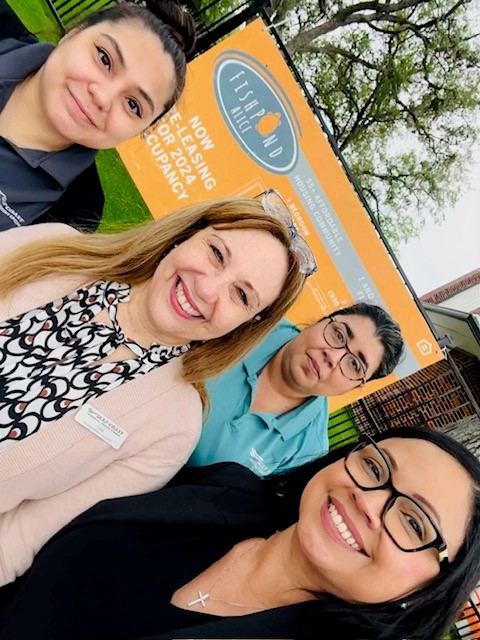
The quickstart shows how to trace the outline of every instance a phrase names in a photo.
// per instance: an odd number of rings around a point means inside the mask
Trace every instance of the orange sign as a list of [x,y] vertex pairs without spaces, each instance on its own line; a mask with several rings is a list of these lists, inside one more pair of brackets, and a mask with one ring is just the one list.
[[359,391],[330,400],[332,411],[443,358],[442,353],[424,318],[418,309],[318,122],[272,38],[261,20],[257,20],[191,62],[185,97],[147,136],[123,143],[118,150],[126,166],[154,216],[158,217],[189,203],[237,195],[254,196],[268,188],[276,188],[290,206],[296,225],[314,251],[319,269],[308,281],[305,292],[287,317],[297,323],[311,322],[356,301],[376,302],[400,322],[408,347],[404,360],[387,379],[369,383]]

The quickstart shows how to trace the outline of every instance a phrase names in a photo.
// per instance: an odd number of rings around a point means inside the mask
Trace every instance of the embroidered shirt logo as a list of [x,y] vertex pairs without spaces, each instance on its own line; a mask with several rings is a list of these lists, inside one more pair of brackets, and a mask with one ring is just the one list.
[[6,194],[0,190],[0,213],[7,217],[14,225],[19,227],[25,224],[25,221],[23,217],[11,207],[8,205],[7,198]]
[[255,448],[251,447],[249,454],[250,462],[252,470],[258,475],[269,475],[271,472],[271,470],[265,462],[261,455],[257,452]]

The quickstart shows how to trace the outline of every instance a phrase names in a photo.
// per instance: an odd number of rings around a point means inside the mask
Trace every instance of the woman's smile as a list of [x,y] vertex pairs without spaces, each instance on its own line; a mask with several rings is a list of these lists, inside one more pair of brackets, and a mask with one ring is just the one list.
[[85,124],[90,127],[99,128],[90,114],[88,110],[77,96],[69,89],[66,90],[68,95],[72,113],[73,116],[76,121]]
[[322,519],[325,525],[327,532],[334,540],[350,551],[364,553],[363,544],[361,537],[358,531],[346,514],[341,504],[337,501],[333,502],[334,498],[329,498],[324,504],[322,508]]
[[[38,74],[34,76],[36,93],[47,126],[52,129],[51,133],[67,144],[75,143],[96,149],[113,147],[145,129],[170,99],[175,81],[175,70],[172,58],[165,50],[157,35],[134,22],[124,21],[108,25],[108,33],[104,22],[68,33],[50,55]],[[137,45],[141,37],[141,47]]]
[[167,344],[186,344],[194,340],[206,340],[225,335],[250,319],[273,301],[281,288],[287,272],[287,252],[279,241],[263,231],[244,229],[221,230],[207,227],[173,248],[160,262],[145,290],[144,315],[149,321],[151,335],[154,341],[160,340]]
[[[301,549],[311,567],[312,582],[319,591],[323,589],[349,600],[367,602],[381,602],[412,591],[439,574],[439,554],[432,549],[422,549],[417,553],[405,552],[384,525],[384,510],[391,493],[388,489],[364,490],[356,484],[347,471],[343,460],[338,460],[318,472],[306,486],[301,498],[299,517],[296,529]],[[465,471],[449,454],[433,444],[422,440],[394,438],[382,440],[381,447],[392,458],[392,480],[408,495],[414,494],[422,503],[434,505],[439,514],[437,520],[451,557],[459,548],[468,518],[471,484]],[[411,529],[408,525],[416,515],[408,511],[397,528],[395,520],[389,521],[393,534],[403,542]],[[376,459],[370,455],[362,468],[373,476]],[[419,535],[414,544],[421,545],[423,539]],[[445,470],[439,477],[438,468]]]
[[178,277],[171,289],[170,298],[171,305],[176,313],[181,317],[189,320],[194,319],[198,319],[205,320],[204,316],[193,300],[191,295],[187,287],[180,277]]

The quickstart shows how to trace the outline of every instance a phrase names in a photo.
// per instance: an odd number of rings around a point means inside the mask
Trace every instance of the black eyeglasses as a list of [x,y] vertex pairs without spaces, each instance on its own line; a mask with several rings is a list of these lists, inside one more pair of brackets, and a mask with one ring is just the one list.
[[317,267],[314,255],[308,244],[299,233],[294,223],[288,206],[277,191],[269,189],[258,195],[262,196],[262,206],[265,212],[281,220],[287,226],[291,233],[290,250],[297,256],[299,263],[299,272],[308,277],[317,271]]
[[365,368],[362,362],[349,348],[347,338],[347,329],[345,324],[336,320],[333,318],[329,318],[323,333],[325,341],[332,349],[345,349],[346,352],[339,361],[339,367],[344,377],[352,381],[357,381],[364,384],[367,381]]
[[447,546],[438,528],[423,507],[414,499],[398,491],[393,485],[391,467],[384,453],[369,436],[365,434],[361,437],[359,442],[344,459],[345,469],[352,480],[362,491],[390,490],[391,496],[386,502],[381,516],[384,529],[397,547],[405,552],[416,552],[431,548],[435,548],[438,552],[441,571],[449,565]]

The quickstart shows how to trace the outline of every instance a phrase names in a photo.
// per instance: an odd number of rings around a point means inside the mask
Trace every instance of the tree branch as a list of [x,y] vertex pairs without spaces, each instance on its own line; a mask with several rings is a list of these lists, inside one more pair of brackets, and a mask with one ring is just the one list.
[[312,45],[308,45],[302,50],[306,53],[324,54],[332,56],[339,55],[351,61],[359,64],[365,67],[379,72],[383,74],[385,73],[385,68],[379,65],[369,62],[347,50],[337,46],[328,43],[320,46]]
[[342,141],[338,141],[340,150],[342,151],[350,144],[352,140],[355,136],[359,128],[363,118],[368,109],[373,102],[381,87],[382,81],[377,79],[376,85],[370,95],[368,99],[364,104],[357,114],[355,121],[349,133]]
[[360,11],[375,11],[376,21],[384,20],[387,15],[391,15],[406,8],[415,7],[430,2],[430,0],[401,0],[395,3],[367,2],[361,2],[338,10],[337,13],[328,20],[312,28],[299,33],[285,44],[292,56],[297,51],[304,46],[304,44],[346,25],[353,24],[364,21],[367,16]]

